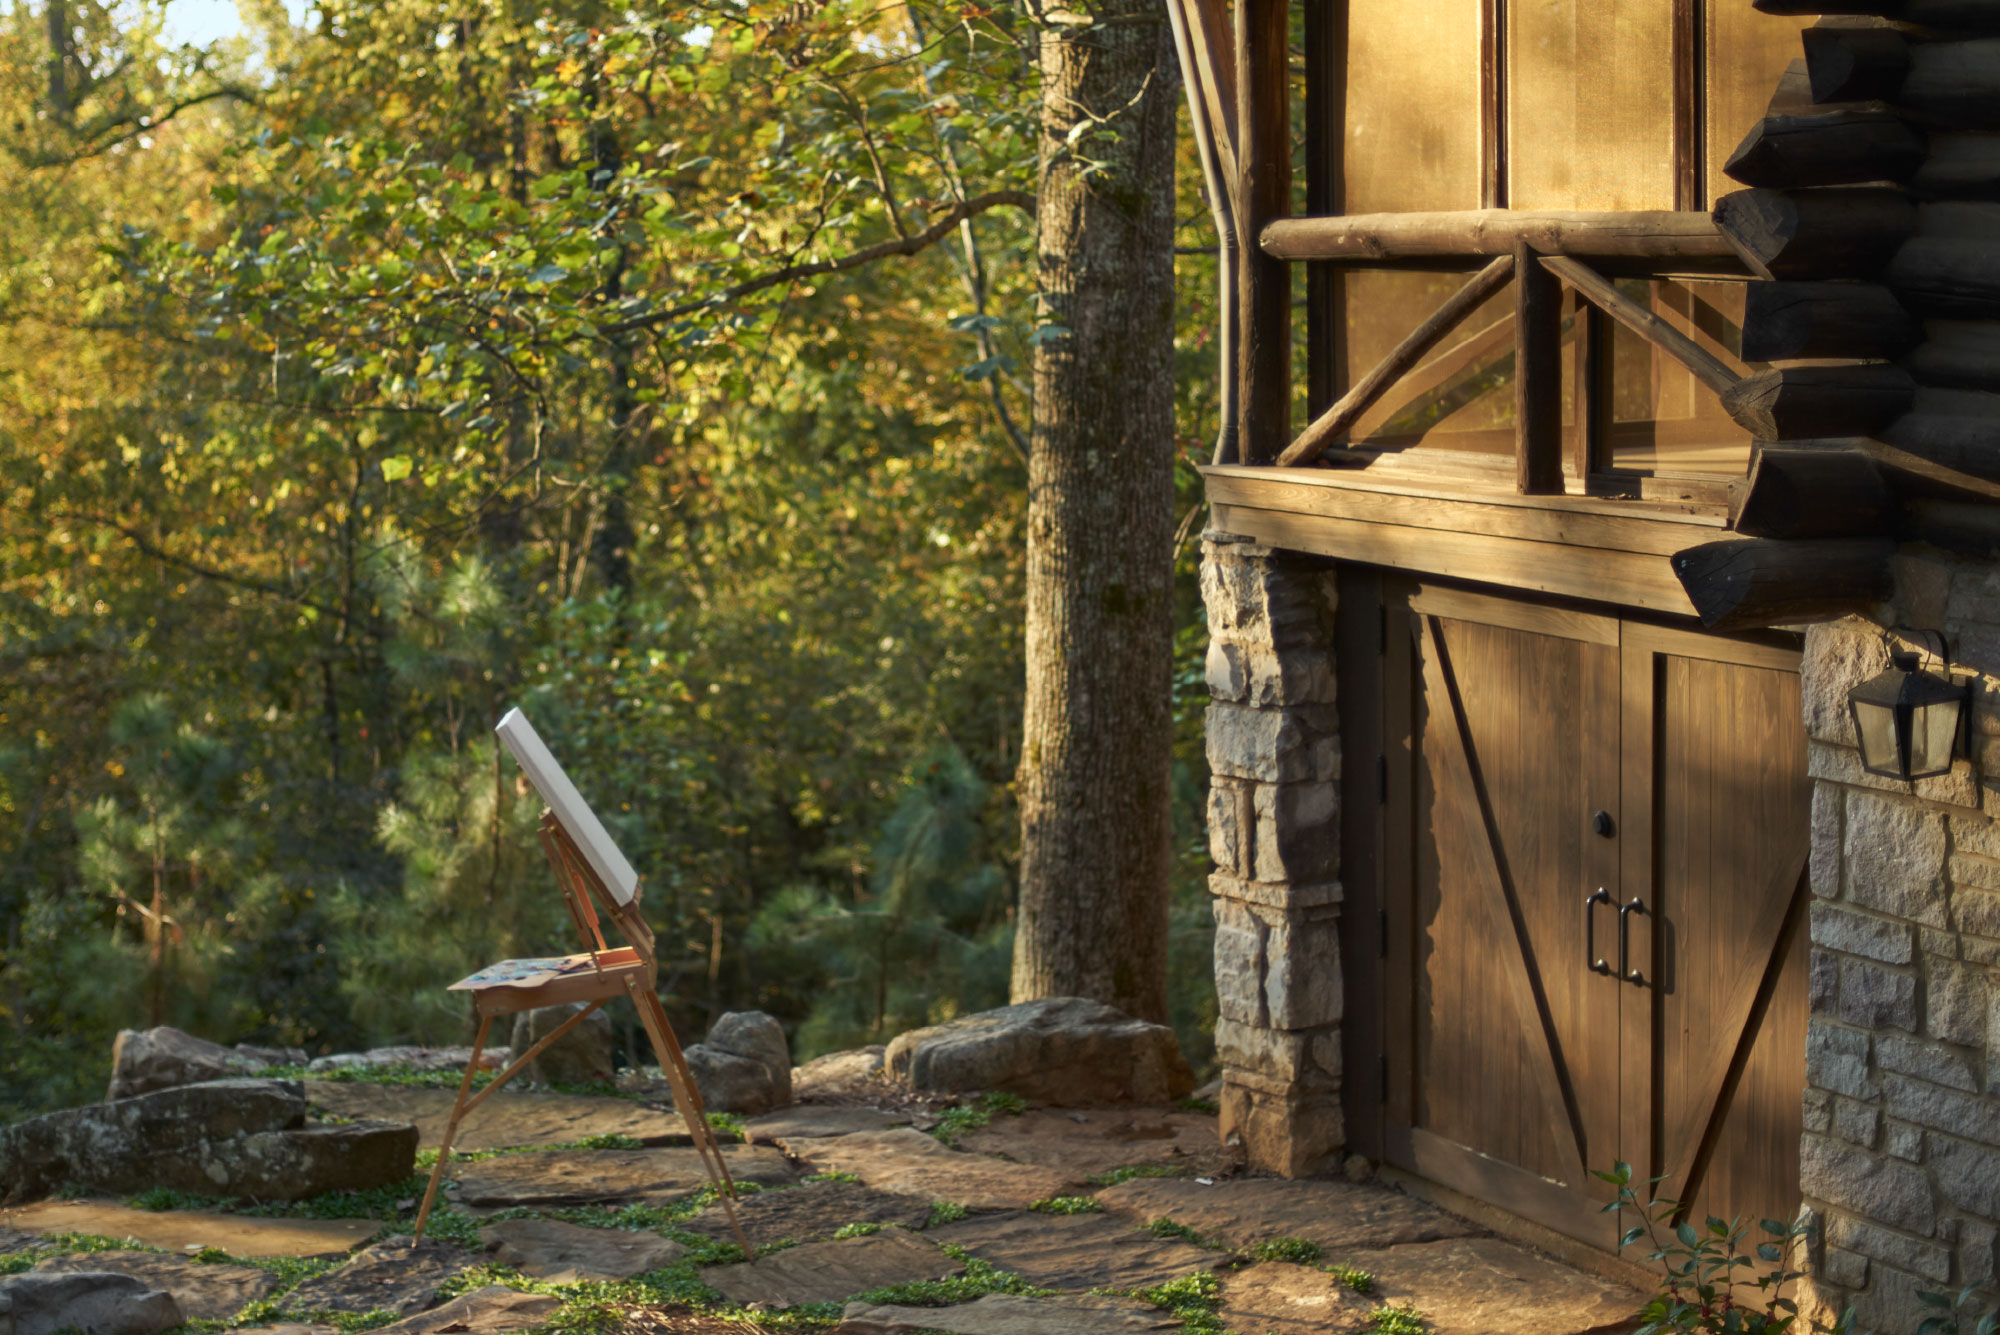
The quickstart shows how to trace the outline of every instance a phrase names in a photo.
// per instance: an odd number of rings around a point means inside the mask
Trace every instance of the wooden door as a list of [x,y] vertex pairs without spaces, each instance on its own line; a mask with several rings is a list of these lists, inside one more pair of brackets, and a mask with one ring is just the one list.
[[1794,1207],[1804,1044],[1803,869],[1808,800],[1794,650],[1663,629],[1598,614],[1383,577],[1381,661],[1343,679],[1377,704],[1379,729],[1358,728],[1348,744],[1381,746],[1381,819],[1346,823],[1353,922],[1379,908],[1377,963],[1350,973],[1350,987],[1380,991],[1350,1006],[1349,1070],[1378,1071],[1374,1117],[1348,1103],[1357,1143],[1406,1168],[1592,1244],[1613,1248],[1619,1225],[1600,1209],[1609,1191],[1589,1174],[1622,1158],[1703,1213],[1788,1217]]

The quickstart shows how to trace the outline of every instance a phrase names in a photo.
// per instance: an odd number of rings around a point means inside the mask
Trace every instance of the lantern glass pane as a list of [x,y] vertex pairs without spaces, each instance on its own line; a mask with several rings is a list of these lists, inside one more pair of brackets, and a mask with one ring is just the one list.
[[1915,712],[1911,733],[1911,776],[1918,777],[1945,773],[1950,769],[1959,722],[1960,704],[1954,700],[1919,707]]
[[1891,705],[1855,699],[1852,706],[1863,765],[1869,771],[1893,777],[1902,777],[1895,733],[1894,710]]

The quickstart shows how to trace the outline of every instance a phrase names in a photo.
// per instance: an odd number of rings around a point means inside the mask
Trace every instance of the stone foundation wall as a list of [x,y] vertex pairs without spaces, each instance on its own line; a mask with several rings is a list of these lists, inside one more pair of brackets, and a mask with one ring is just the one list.
[[[2000,566],[1905,555],[1897,559],[1897,598],[1872,619],[1854,618],[1808,629],[1803,677],[1810,771],[1815,781],[1812,839],[1811,1002],[1800,1178],[1808,1207],[1823,1225],[1823,1242],[1809,1261],[1814,1295],[1835,1311],[1855,1304],[1864,1326],[1883,1333],[1913,1331],[1926,1312],[1916,1295],[1994,1283],[2000,1202],[2000,822]],[[1945,632],[1955,673],[1979,677],[1971,762],[1912,787],[1863,772],[1846,703],[1850,688],[1888,666],[1883,627],[1899,625]]]
[[1253,1169],[1304,1176],[1332,1167],[1344,1140],[1339,1098],[1342,992],[1338,930],[1341,895],[1338,862],[1339,761],[1333,652],[1335,582],[1329,562],[1211,533],[1205,536],[1202,585],[1209,627],[1207,747],[1211,776],[1209,819],[1216,926],[1214,958],[1220,1012],[1214,1037],[1224,1076],[1220,1125],[1225,1138],[1241,1138]]

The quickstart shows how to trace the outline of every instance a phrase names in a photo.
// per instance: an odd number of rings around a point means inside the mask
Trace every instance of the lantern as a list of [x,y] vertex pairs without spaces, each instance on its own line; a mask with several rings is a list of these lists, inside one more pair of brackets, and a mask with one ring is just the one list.
[[1970,697],[1970,684],[1958,685],[1921,670],[1918,654],[1901,651],[1892,655],[1891,668],[1850,691],[1849,701],[1864,768],[1871,773],[1905,781],[1945,774],[1950,769]]

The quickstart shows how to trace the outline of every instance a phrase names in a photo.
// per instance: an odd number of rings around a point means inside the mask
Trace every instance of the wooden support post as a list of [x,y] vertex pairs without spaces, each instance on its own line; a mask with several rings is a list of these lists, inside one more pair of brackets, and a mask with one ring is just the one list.
[[1745,537],[1805,539],[1886,534],[1894,512],[1894,500],[1875,462],[1863,450],[1829,442],[1827,446],[1766,446],[1759,449],[1732,511],[1731,528]]
[[1902,192],[1879,188],[1801,191],[1757,189],[1734,192],[1719,200],[1714,215],[1715,227],[1757,276],[1769,279],[1826,277],[1868,278],[1880,272],[1917,227],[1916,209]]
[[1517,246],[1514,259],[1516,357],[1515,376],[1517,487],[1522,494],[1560,494],[1563,489],[1562,462],[1562,408],[1564,385],[1561,361],[1561,282],[1540,264],[1534,251],[1524,241]]
[[448,1161],[452,1144],[467,1107],[467,1097],[491,1026],[492,1016],[482,1013],[474,1044],[443,1136],[414,1228],[414,1242],[420,1243]]
[[1608,315],[1590,303],[1579,303],[1576,311],[1574,345],[1577,351],[1577,405],[1571,444],[1571,467],[1575,477],[1582,481],[1610,461],[1606,457],[1613,418],[1612,381],[1613,324]]
[[1874,283],[1782,281],[1746,284],[1746,310],[1742,323],[1742,358],[1749,362],[1826,358],[1899,358],[1923,339],[1923,329],[1887,288]]
[[1416,366],[1426,353],[1503,287],[1516,264],[1512,256],[1504,256],[1492,262],[1455,293],[1332,406],[1314,420],[1278,458],[1279,465],[1291,466],[1311,463],[1354,424],[1394,382]]
[[[1291,144],[1289,120],[1289,18],[1286,0],[1237,0],[1235,11],[1239,235],[1256,237],[1266,223],[1289,214]],[[1238,444],[1245,464],[1266,464],[1277,458],[1290,437],[1290,276],[1287,266],[1258,247],[1244,247],[1239,280],[1239,410],[1242,421]]]
[[1923,165],[1926,155],[1925,138],[1891,111],[1839,110],[1813,114],[1767,116],[1757,124],[1725,163],[1723,172],[1744,185],[1787,188],[1879,181],[1907,181]]
[[1673,555],[1671,565],[1705,627],[1734,630],[1825,620],[1866,609],[1894,591],[1888,564],[1896,545],[1888,539],[1786,541],[1744,538],[1700,545]]
[[1721,393],[1722,408],[1747,431],[1761,440],[1794,440],[1869,435],[1901,417],[1912,406],[1915,384],[1907,372],[1894,364],[1867,364],[1790,367],[1745,377]]

